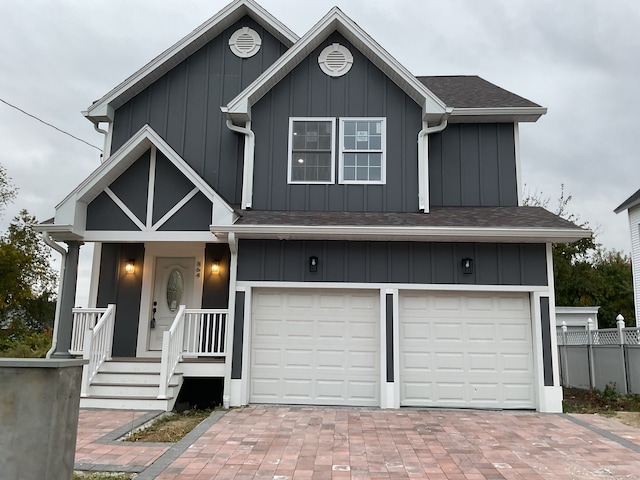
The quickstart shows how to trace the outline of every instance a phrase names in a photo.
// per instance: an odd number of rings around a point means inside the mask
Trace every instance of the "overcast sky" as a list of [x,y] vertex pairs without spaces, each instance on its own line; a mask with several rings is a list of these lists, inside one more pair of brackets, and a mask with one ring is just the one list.
[[[631,253],[627,214],[614,215],[613,210],[640,187],[640,126],[635,114],[640,105],[640,3],[636,0],[612,0],[605,2],[577,0],[396,0],[392,1],[354,0],[260,0],[261,5],[301,37],[334,5],[338,6],[415,75],[477,75],[548,108],[548,113],[536,123],[520,125],[522,175],[528,191],[551,198],[549,209],[554,211],[562,184],[573,197],[569,209],[597,230],[597,240],[606,247]],[[81,0],[1,0],[0,5],[0,98],[102,149],[104,139],[79,112],[227,5],[228,0],[111,0],[100,2]],[[55,206],[101,163],[98,150],[62,134],[0,102],[0,161],[19,190],[19,196],[0,220],[1,230],[20,209],[25,208],[42,220],[53,216]],[[82,278],[86,278],[89,247],[84,246]]]

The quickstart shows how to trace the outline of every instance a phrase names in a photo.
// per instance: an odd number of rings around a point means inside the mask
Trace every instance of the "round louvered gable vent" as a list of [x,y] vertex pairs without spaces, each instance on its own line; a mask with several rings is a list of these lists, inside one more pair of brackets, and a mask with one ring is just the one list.
[[345,47],[337,43],[334,43],[323,50],[319,56],[318,61],[320,67],[325,74],[334,77],[338,77],[344,75],[350,70],[353,63],[353,57],[350,51]]
[[241,58],[248,58],[253,56],[260,50],[261,44],[261,39],[258,33],[249,27],[245,27],[236,31],[231,37],[229,41],[229,45],[232,52],[237,56]]

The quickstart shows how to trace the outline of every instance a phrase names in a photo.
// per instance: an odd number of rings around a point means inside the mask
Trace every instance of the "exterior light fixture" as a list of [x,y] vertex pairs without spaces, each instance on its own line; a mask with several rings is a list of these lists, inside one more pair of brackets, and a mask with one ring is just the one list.
[[219,275],[220,273],[220,261],[218,260],[214,260],[213,264],[212,262],[211,273],[215,275]]
[[134,273],[135,269],[135,263],[133,259],[129,259],[126,263],[125,266],[125,270],[126,274],[130,274]]
[[465,258],[463,259],[462,260],[462,270],[463,274],[473,274],[473,259],[469,258]]
[[317,272],[318,270],[318,264],[319,260],[317,256],[310,256],[309,259],[309,271],[312,272]]

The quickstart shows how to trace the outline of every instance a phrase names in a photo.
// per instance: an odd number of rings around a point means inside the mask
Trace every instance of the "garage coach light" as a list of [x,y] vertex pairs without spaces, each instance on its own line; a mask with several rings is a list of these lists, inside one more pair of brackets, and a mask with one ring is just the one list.
[[469,258],[466,258],[462,259],[462,268],[463,274],[472,274],[473,272],[473,259]]
[[312,272],[317,272],[318,270],[318,264],[319,260],[317,256],[312,256],[310,257],[309,258],[309,271]]

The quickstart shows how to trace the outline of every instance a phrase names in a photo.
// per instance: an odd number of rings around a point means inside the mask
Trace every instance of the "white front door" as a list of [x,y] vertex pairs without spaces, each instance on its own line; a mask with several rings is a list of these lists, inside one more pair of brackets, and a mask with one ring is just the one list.
[[192,307],[193,297],[193,283],[195,259],[190,257],[180,258],[165,258],[161,257],[156,259],[156,265],[152,313],[152,317],[149,328],[149,343],[148,350],[153,351],[158,351],[162,349],[163,333],[169,329],[178,312],[180,305]]

